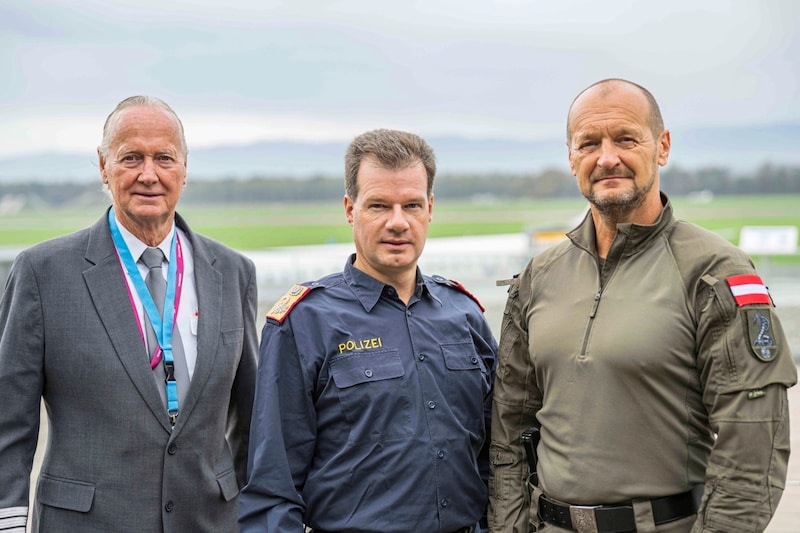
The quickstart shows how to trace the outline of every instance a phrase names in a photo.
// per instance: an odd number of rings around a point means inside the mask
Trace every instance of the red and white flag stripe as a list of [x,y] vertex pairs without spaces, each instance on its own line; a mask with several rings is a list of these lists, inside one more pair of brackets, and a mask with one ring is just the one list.
[[758,275],[746,274],[748,275],[739,275],[728,277],[726,280],[729,286],[738,306],[742,306],[752,304],[771,304],[770,296],[766,287],[761,279]]

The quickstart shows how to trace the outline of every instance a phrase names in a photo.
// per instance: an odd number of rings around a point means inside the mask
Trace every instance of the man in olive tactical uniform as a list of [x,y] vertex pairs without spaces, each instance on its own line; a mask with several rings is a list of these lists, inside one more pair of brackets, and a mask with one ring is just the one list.
[[[776,510],[784,488],[789,454],[789,421],[787,388],[796,383],[796,369],[767,289],[746,254],[713,233],[674,218],[671,203],[659,189],[659,167],[667,163],[671,139],[652,94],[634,83],[611,79],[595,83],[575,98],[568,115],[567,142],[571,169],[591,211],[566,240],[534,258],[510,288],[502,329],[493,405],[489,525],[491,531],[577,531],[762,532]],[[532,426],[541,433],[532,477],[519,435]]]

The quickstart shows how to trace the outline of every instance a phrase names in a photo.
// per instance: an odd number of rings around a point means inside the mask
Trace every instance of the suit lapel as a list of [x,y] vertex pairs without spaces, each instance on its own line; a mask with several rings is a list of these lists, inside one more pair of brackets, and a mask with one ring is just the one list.
[[112,240],[106,216],[91,227],[86,255],[86,259],[92,264],[83,274],[90,295],[115,351],[131,380],[150,409],[166,430],[171,431],[165,409],[161,402],[157,386],[143,349],[143,342],[125,285],[125,281]]
[[205,245],[203,241],[194,235],[184,220],[176,213],[176,224],[187,236],[191,242],[194,262],[194,274],[198,305],[197,350],[196,364],[189,389],[175,428],[176,433],[190,415],[212,373],[217,355],[220,338],[222,311],[222,274],[215,267],[216,258]]

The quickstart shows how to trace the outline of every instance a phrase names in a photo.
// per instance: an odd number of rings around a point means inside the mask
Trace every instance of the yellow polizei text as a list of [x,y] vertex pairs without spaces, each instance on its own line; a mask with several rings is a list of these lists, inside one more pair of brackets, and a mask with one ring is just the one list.
[[368,339],[350,340],[346,342],[338,344],[339,353],[341,354],[345,351],[357,351],[374,349],[382,347],[382,341],[380,337]]

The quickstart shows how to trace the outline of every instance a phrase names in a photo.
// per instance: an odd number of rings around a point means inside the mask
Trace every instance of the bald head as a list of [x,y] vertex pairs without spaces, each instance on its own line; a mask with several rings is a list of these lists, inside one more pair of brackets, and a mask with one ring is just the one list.
[[653,95],[645,88],[637,84],[624,79],[614,78],[599,81],[591,85],[578,94],[572,102],[569,109],[567,121],[567,141],[568,145],[572,136],[572,129],[573,109],[580,100],[585,96],[590,94],[594,96],[604,97],[619,91],[628,91],[632,90],[642,95],[646,100],[649,112],[648,115],[648,124],[654,137],[658,137],[664,130],[664,124],[660,109]]

